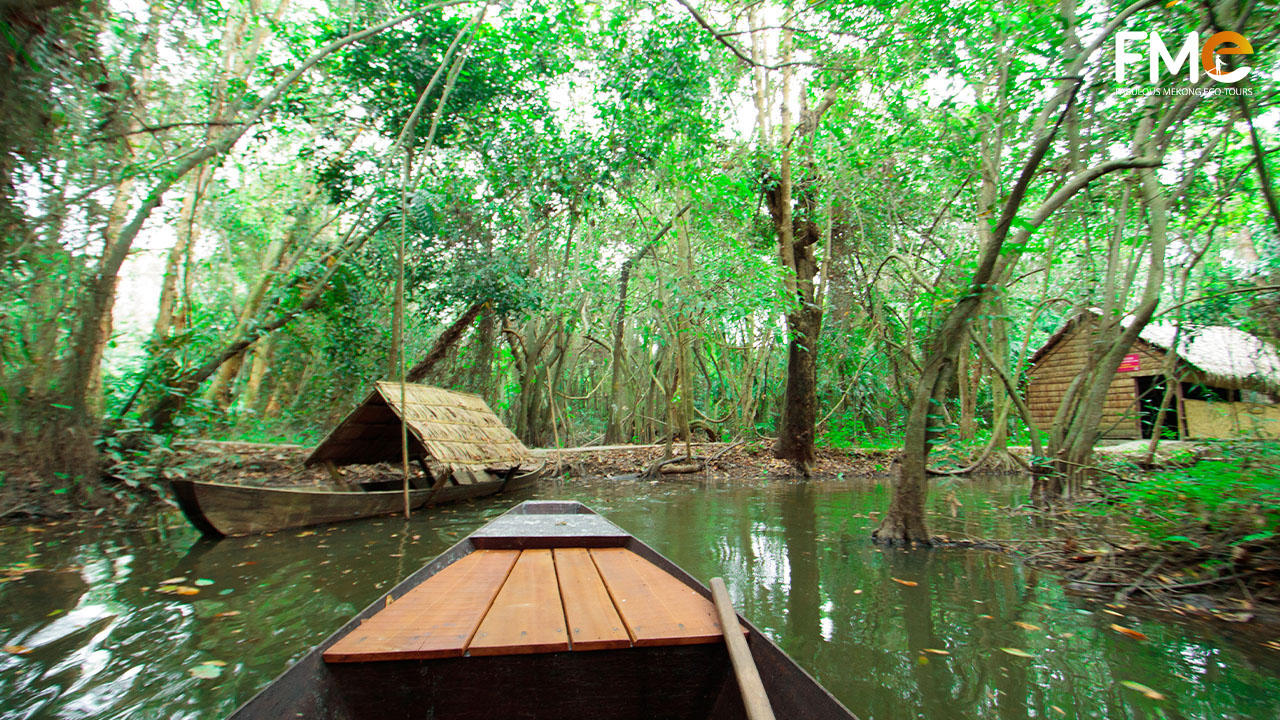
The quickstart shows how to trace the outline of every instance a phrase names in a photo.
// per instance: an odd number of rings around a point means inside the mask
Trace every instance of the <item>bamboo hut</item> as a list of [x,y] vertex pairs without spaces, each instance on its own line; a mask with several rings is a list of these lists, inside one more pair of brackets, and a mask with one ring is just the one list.
[[[1251,437],[1280,438],[1280,353],[1259,338],[1232,327],[1198,325],[1159,323],[1145,327],[1113,377],[1106,401],[1101,427],[1105,438],[1151,438],[1166,391],[1172,381],[1174,394],[1160,426],[1184,439]],[[1099,315],[1088,310],[1067,320],[1032,357],[1026,400],[1034,420],[1045,429],[1051,425],[1068,384],[1084,370]],[[1172,371],[1166,372],[1170,352],[1174,354]]]
[[512,471],[530,459],[530,452],[479,396],[417,384],[405,384],[401,403],[401,384],[392,382],[377,382],[371,394],[322,441],[305,461],[307,465],[328,464],[335,466],[355,464],[401,463],[401,419],[405,421],[408,431],[409,457],[421,466],[427,474],[426,482],[432,482],[432,476],[451,476],[460,484],[470,484]]

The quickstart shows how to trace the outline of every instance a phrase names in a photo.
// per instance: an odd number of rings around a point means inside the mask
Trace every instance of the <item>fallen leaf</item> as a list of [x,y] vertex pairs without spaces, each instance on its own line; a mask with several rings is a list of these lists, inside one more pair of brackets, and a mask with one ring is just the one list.
[[213,585],[215,581],[205,578],[201,578],[194,581],[194,585],[202,587]]
[[1021,649],[1004,647],[1000,649],[1006,653],[1017,657],[1028,658],[1032,658],[1033,655],[1022,650]]
[[1124,617],[1124,614],[1108,609],[1104,609],[1103,612],[1110,614],[1117,617]]
[[233,567],[241,567],[248,566],[256,564],[256,561],[241,561],[243,562],[236,563]]
[[188,672],[194,677],[202,679],[214,679],[220,676],[223,672],[220,667],[206,664],[202,664],[190,669]]
[[922,652],[929,653],[939,655],[950,655],[950,652],[945,650],[929,648],[925,648]]
[[201,664],[222,667],[226,666],[228,664],[224,661],[218,660],[210,660],[212,661],[207,661]]
[[159,585],[173,585],[180,584],[186,582],[187,578],[184,576],[177,576],[179,577],[174,577],[160,581]]
[[1125,680],[1120,683],[1129,688],[1137,691],[1149,698],[1155,700],[1162,700],[1166,697],[1161,693],[1143,684],[1129,680]]
[[858,594],[862,594],[863,591],[861,589],[857,589],[853,591],[853,594],[858,595]]
[[231,617],[240,615],[242,611],[226,611],[215,614],[215,618],[227,617]]
[[1065,716],[1067,715],[1066,711],[1059,707],[1059,706],[1053,705],[1049,706],[1056,712],[1060,715]]
[[0,651],[11,654],[20,655],[27,654],[33,651],[31,648],[21,645],[7,645],[0,647]]
[[993,619],[995,618],[991,615],[987,614],[982,614],[977,617],[980,619]]
[[294,536],[300,538],[315,535],[315,531],[309,530],[297,534]]
[[1014,621],[1013,624],[1018,627],[1030,631],[1039,631],[1043,629],[1036,625],[1024,622],[1018,621]]
[[918,582],[900,579],[891,577],[890,579],[895,582],[905,586],[912,587],[918,586]]
[[1148,640],[1147,636],[1141,632],[1112,623],[1109,627],[1116,632],[1137,640]]
[[177,585],[175,586],[167,586],[156,588],[156,592],[164,594],[184,595],[185,596],[195,595],[200,592],[199,588],[188,586]]

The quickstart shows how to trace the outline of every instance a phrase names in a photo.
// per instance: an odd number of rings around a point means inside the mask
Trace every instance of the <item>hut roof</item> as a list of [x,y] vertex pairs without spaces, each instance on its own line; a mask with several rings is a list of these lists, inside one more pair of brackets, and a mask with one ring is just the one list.
[[[1280,354],[1270,345],[1253,335],[1229,326],[1218,326],[1183,324],[1179,334],[1177,325],[1173,323],[1148,324],[1138,335],[1141,339],[1165,351],[1173,351],[1184,361],[1205,373],[1208,379],[1223,386],[1272,390],[1280,389]],[[1173,348],[1176,336],[1177,348]]]
[[530,456],[528,449],[498,418],[482,399],[475,395],[416,384],[404,384],[404,403],[401,407],[401,385],[393,382],[378,382],[370,395],[337,426],[315,449],[305,463],[331,462],[337,465],[397,462],[401,459],[401,416],[405,419],[409,432],[410,454],[427,456],[452,469],[510,468],[526,462]]
[[[1229,326],[1182,324],[1180,334],[1176,323],[1151,323],[1139,333],[1139,339],[1165,352],[1173,351],[1184,362],[1205,374],[1205,379],[1226,387],[1264,390],[1274,392],[1280,390],[1280,353],[1267,343],[1253,335]],[[1031,363],[1037,363],[1084,318],[1097,319],[1098,311],[1088,310],[1069,317],[1032,356]],[[1121,321],[1126,327],[1130,320],[1126,318]],[[1172,347],[1177,336],[1177,349]]]

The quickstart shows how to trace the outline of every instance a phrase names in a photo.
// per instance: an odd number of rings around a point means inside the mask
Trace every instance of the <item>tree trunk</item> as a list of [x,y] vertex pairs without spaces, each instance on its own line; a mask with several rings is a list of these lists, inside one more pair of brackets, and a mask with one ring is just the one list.
[[[812,218],[814,210],[811,202],[804,203],[804,215],[797,223],[781,205],[789,200],[789,194],[779,190],[768,193],[769,205],[779,232],[780,242],[788,242],[791,251],[786,254],[792,264],[795,307],[786,317],[789,336],[787,373],[781,420],[777,439],[773,448],[773,457],[790,460],[807,478],[816,459],[814,447],[816,432],[817,399],[816,394],[817,381],[816,362],[822,322],[822,309],[816,296],[814,282],[817,271],[814,249],[821,233]],[[784,225],[791,231],[782,232]]]
[[470,327],[489,302],[481,300],[474,303],[453,323],[442,332],[426,355],[413,366],[406,374],[406,382],[415,383],[422,381],[459,341],[468,327]]
[[618,285],[618,301],[614,311],[611,357],[610,405],[605,434],[605,444],[625,443],[630,436],[623,424],[629,410],[625,400],[624,375],[626,371],[626,356],[624,342],[626,328],[627,298],[631,274],[635,266],[651,248],[665,236],[674,225],[675,220],[689,211],[691,204],[685,204],[658,232],[623,263],[620,271]]

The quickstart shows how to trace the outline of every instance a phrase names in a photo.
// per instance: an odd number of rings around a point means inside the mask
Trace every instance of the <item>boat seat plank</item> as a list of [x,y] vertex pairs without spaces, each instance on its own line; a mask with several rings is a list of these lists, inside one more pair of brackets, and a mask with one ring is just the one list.
[[629,549],[621,548],[597,548],[589,551],[635,646],[679,645],[709,643],[724,640],[713,603],[673,576]]
[[562,548],[553,550],[556,571],[572,648],[576,651],[623,648],[631,647],[629,635],[586,548]]
[[548,549],[532,549],[520,551],[520,556],[468,647],[471,656],[510,654],[524,654],[563,651],[570,647],[552,552]]
[[607,520],[596,515],[565,513],[561,514],[544,514],[504,515],[474,533],[471,538],[476,547],[490,549],[520,549],[566,547],[621,547],[631,536]]
[[329,663],[439,658],[461,656],[519,557],[519,551],[478,550],[448,566],[369,618],[323,653],[324,660]]

